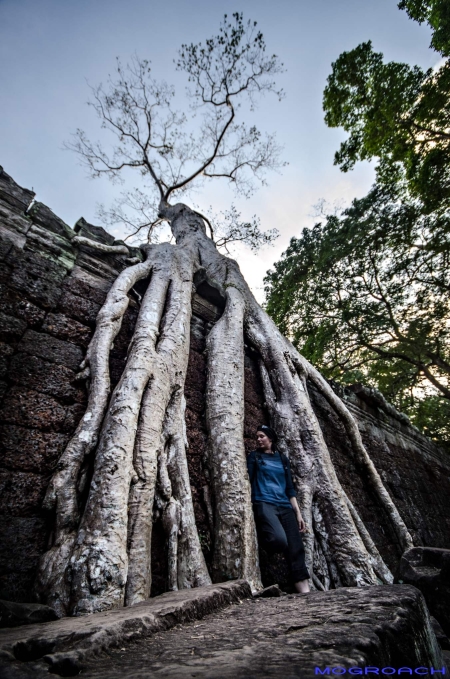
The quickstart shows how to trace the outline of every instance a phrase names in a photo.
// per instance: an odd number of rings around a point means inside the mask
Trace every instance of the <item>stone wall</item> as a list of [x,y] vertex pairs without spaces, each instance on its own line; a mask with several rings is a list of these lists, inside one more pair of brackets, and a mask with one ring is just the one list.
[[[85,383],[76,381],[76,373],[94,329],[96,316],[115,277],[127,265],[124,256],[103,255],[85,246],[73,246],[72,239],[78,233],[111,245],[115,239],[102,229],[88,224],[81,218],[72,230],[46,206],[34,201],[34,192],[19,187],[0,167],[0,598],[22,601],[30,600],[38,560],[49,541],[52,519],[42,511],[42,503],[52,470],[84,411],[87,396]],[[450,459],[377,396],[362,389],[340,391],[358,421],[372,458],[418,544],[450,547]],[[188,460],[198,530],[207,561],[211,558],[211,502],[206,465],[207,441],[204,413],[206,377],[205,337],[221,312],[220,303],[200,284],[193,296],[190,358],[185,392],[187,404]],[[395,537],[355,462],[341,423],[320,396],[311,390],[312,399],[341,481],[363,517],[375,541],[388,563],[395,569],[400,553]],[[245,436],[247,450],[252,449],[255,426],[266,419],[256,354],[249,345],[246,349]],[[111,354],[111,379],[116,384],[123,369],[143,290],[139,289],[130,293],[130,305]],[[166,589],[165,542],[160,521],[156,518],[152,551],[154,595]],[[263,579],[269,584],[281,562],[263,560]]]

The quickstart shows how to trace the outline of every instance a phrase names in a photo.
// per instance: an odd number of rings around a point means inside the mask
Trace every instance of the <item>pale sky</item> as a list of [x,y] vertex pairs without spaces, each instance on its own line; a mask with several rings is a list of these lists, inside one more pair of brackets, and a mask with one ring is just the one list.
[[[371,39],[375,50],[383,52],[386,59],[406,62],[427,68],[439,62],[439,55],[429,49],[430,30],[410,20],[404,12],[397,9],[397,0],[242,0],[164,0],[0,0],[0,164],[21,185],[35,190],[39,199],[72,227],[80,216],[93,223],[99,223],[95,216],[97,203],[110,204],[121,189],[105,180],[90,180],[75,154],[63,149],[63,144],[79,126],[94,140],[98,135],[98,122],[86,103],[89,96],[88,82],[95,86],[113,70],[116,55],[125,61],[134,53],[152,62],[154,76],[185,87],[173,64],[182,43],[199,42],[216,33],[223,14],[242,10],[244,17],[256,20],[266,39],[268,51],[279,55],[287,71],[278,79],[287,96],[280,104],[273,98],[265,99],[254,115],[254,121],[262,131],[275,132],[284,149],[283,158],[289,164],[280,175],[269,175],[269,186],[259,190],[251,199],[236,198],[227,186],[219,181],[195,196],[195,203],[202,209],[225,210],[233,201],[245,217],[260,216],[263,228],[277,228],[281,235],[274,245],[254,255],[242,247],[234,253],[258,300],[263,301],[262,280],[267,270],[305,226],[313,225],[313,206],[321,199],[347,203],[367,192],[374,179],[373,166],[361,163],[353,172],[344,175],[333,164],[333,156],[345,134],[327,128],[323,120],[322,93],[333,62],[341,52]],[[119,238],[125,234],[118,228],[114,233]],[[140,186],[138,175],[130,185]]]

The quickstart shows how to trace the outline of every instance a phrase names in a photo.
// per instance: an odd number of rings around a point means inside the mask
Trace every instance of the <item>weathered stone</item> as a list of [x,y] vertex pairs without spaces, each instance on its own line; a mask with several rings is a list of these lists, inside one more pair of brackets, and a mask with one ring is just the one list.
[[21,211],[25,212],[32,201],[35,195],[33,191],[20,187],[3,169],[0,165],[0,198],[9,204]]
[[68,441],[69,435],[52,432],[43,432],[36,429],[29,429],[24,427],[2,424],[0,428],[0,452],[3,466],[9,469],[27,472],[34,472],[40,474],[50,474],[53,470]]
[[50,282],[54,284],[60,284],[67,275],[67,269],[59,264],[40,254],[35,252],[26,251],[12,252],[9,262],[22,271],[26,271],[31,279],[42,279]]
[[63,427],[66,417],[66,410],[53,398],[33,390],[25,391],[25,393],[21,387],[13,386],[5,396],[0,412],[0,420],[6,423],[33,428],[41,429],[45,431],[61,431]]
[[54,214],[52,210],[42,203],[38,202],[35,202],[30,209],[28,213],[32,221],[57,234],[58,235],[63,237],[70,241],[76,236],[75,232],[62,220]]
[[32,587],[35,577],[39,557],[45,548],[48,535],[48,531],[45,520],[41,517],[17,517],[6,515],[0,517],[0,543],[3,547],[0,551],[0,597],[8,600],[22,602],[32,599]]
[[24,333],[27,327],[27,323],[22,320],[0,312],[0,340],[7,342],[13,342],[19,340]]
[[9,368],[10,358],[14,351],[14,348],[6,343],[0,342],[0,379],[6,378]]
[[435,634],[437,640],[442,650],[450,650],[450,640],[446,634],[437,620],[432,615],[430,618],[432,627]]
[[18,351],[44,358],[51,362],[65,366],[76,372],[83,358],[83,351],[72,343],[61,340],[43,333],[39,333],[33,330],[27,330],[18,346]]
[[255,594],[253,598],[262,598],[279,597],[285,594],[277,584],[265,588]]
[[52,621],[58,619],[56,612],[50,607],[41,604],[33,603],[17,603],[8,601],[0,600],[0,628],[8,628]]
[[46,308],[50,308],[54,306],[61,294],[58,284],[62,281],[66,274],[66,269],[59,266],[50,260],[35,253],[29,252],[18,252],[14,248],[7,257],[7,262],[11,262],[13,268],[8,285],[23,293],[28,298],[32,301],[36,302]]
[[251,595],[250,588],[246,581],[235,581],[210,586],[165,593],[161,596],[127,608],[112,610],[81,618],[67,618],[46,624],[45,626],[35,625],[0,632],[0,649],[25,662],[42,658],[49,664],[51,672],[68,676],[67,669],[72,668],[72,674],[77,674],[87,658],[127,640],[138,639],[192,620],[197,620],[232,603],[239,603],[242,599]]
[[[204,598],[207,593],[232,587],[234,583],[171,593],[129,608],[77,619],[66,619],[39,626],[1,631],[0,647],[25,663],[42,657],[56,674],[70,667],[74,673],[81,668],[87,678],[115,679],[121,677],[178,679],[196,677],[200,679],[263,679],[271,677],[306,678],[317,676],[316,667],[330,675],[348,673],[349,667],[372,668],[392,668],[395,673],[403,667],[441,670],[444,664],[423,598],[417,589],[406,586],[390,586],[338,589],[329,592],[261,599],[228,600],[232,605],[220,605],[205,620],[199,621],[205,613],[214,610],[210,603],[206,607]],[[107,650],[109,656],[93,657],[101,650]],[[84,622],[84,640],[78,630]],[[178,622],[185,622],[184,626],[175,628]],[[242,599],[246,592],[237,594]]]
[[0,468],[0,513],[9,516],[21,517],[32,516],[40,510],[48,483],[49,477],[38,474],[19,472]]
[[5,227],[18,233],[25,234],[28,232],[32,224],[31,220],[24,214],[19,212],[2,200],[0,200],[0,223]]
[[86,349],[92,336],[93,332],[91,328],[81,323],[62,314],[48,313],[42,326],[42,331],[60,339],[69,341]]
[[[42,517],[20,517],[7,515],[0,518],[0,540],[3,545],[8,544],[8,552],[0,550],[0,592],[0,598],[12,600],[11,592],[6,591],[4,585],[5,574],[34,572],[40,555],[47,539],[47,533],[45,522]],[[21,597],[14,596],[14,601],[24,601]],[[21,535],[21,540],[17,539]]]
[[58,309],[69,316],[83,323],[93,327],[98,313],[101,307],[101,305],[89,299],[74,294],[65,289],[59,301]]
[[73,269],[76,259],[77,254],[76,250],[68,239],[36,224],[32,224],[30,229],[27,234],[26,244],[24,246],[24,251],[37,252],[61,266],[62,266],[68,271]]
[[114,236],[108,233],[103,227],[95,226],[88,223],[82,216],[74,226],[74,230],[77,235],[89,238],[97,241],[104,244],[108,245],[112,245],[115,240]]
[[17,240],[15,243],[12,239],[8,238],[8,234],[5,234],[5,230],[0,223],[0,261],[4,261],[6,259],[15,244],[17,247]]
[[81,418],[84,413],[86,408],[85,404],[76,403],[68,407],[66,411],[66,415],[61,431],[65,433],[73,433]]
[[107,254],[103,254],[84,246],[80,246],[76,264],[94,275],[99,275],[107,280],[111,280],[111,285],[117,277],[119,272],[124,268],[124,262],[120,263],[118,262],[118,258]]
[[429,547],[415,547],[405,552],[400,560],[398,576],[399,581],[413,585],[419,589],[425,597],[429,610],[441,625],[446,635],[450,637],[450,549],[441,549]]
[[7,383],[3,381],[0,380],[0,402],[2,401],[7,391],[8,387]]
[[0,310],[4,313],[10,316],[15,316],[26,321],[27,324],[32,327],[38,327],[42,322],[45,316],[45,311],[34,304],[24,299],[22,295],[4,284],[0,284]]
[[103,291],[105,295],[111,287],[112,283],[109,279],[107,280],[98,275],[95,275],[90,272],[85,271],[82,267],[75,265],[72,270],[68,281],[77,281],[86,285],[99,292]]
[[53,396],[62,402],[70,405],[76,402],[86,402],[86,389],[79,383],[75,382],[76,373],[72,369],[68,368],[64,365],[59,365],[41,358],[23,353],[17,353],[11,361],[9,377],[10,381],[31,388],[35,387],[39,392]]
[[69,291],[75,295],[81,297],[91,300],[100,306],[105,302],[107,291],[103,288],[95,287],[86,282],[85,280],[72,275],[65,280],[63,285],[64,289]]

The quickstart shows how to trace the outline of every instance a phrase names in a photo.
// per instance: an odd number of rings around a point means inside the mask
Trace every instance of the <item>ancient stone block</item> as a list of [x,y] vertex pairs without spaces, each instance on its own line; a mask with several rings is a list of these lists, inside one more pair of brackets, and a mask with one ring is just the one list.
[[94,326],[101,305],[89,299],[74,294],[68,290],[64,290],[59,301],[58,310],[79,321],[84,324]]
[[54,262],[68,270],[72,270],[76,259],[76,250],[67,239],[36,224],[32,224],[27,234],[27,238],[24,247],[25,252],[29,251],[39,253]]
[[3,261],[0,267],[0,284],[5,283],[10,283],[11,275],[12,277],[13,267],[9,265],[4,262]]
[[75,232],[61,219],[54,214],[52,210],[42,203],[38,202],[35,202],[28,213],[32,221],[57,234],[69,240],[75,237]]
[[73,319],[58,313],[48,313],[42,326],[43,331],[51,335],[60,339],[65,340],[86,349],[93,334],[92,329]]
[[0,419],[5,423],[40,429],[46,431],[62,431],[66,415],[66,408],[62,407],[55,399],[51,397],[32,390],[24,391],[22,387],[14,386],[7,393],[4,398],[0,412]]
[[124,262],[125,256],[116,256],[109,254],[100,254],[98,251],[83,245],[78,246],[78,256],[76,261],[77,265],[81,267],[85,270],[95,275],[99,275],[104,278],[111,281],[111,285],[117,277],[119,273],[125,266]]
[[10,255],[9,263],[13,264],[16,269],[25,270],[30,277],[35,279],[39,278],[56,284],[61,283],[67,274],[67,269],[56,262],[35,252],[27,251],[15,251]]
[[0,340],[6,342],[14,342],[19,340],[24,333],[27,327],[27,323],[22,320],[0,312]]
[[10,362],[10,358],[14,351],[14,348],[6,343],[0,342],[0,379],[6,378],[8,371]]
[[86,405],[77,403],[73,405],[68,407],[66,411],[66,416],[61,431],[71,434],[73,433],[86,409]]
[[43,358],[51,362],[66,366],[72,370],[77,371],[83,358],[83,351],[72,343],[61,340],[49,335],[31,330],[27,330],[18,346],[18,351],[22,352]]
[[0,200],[0,223],[5,227],[18,233],[25,234],[28,232],[32,224],[31,220],[23,213],[20,213],[2,200]]
[[28,517],[0,516],[0,543],[3,547],[0,551],[0,597],[7,600],[23,602],[32,600],[32,587],[39,558],[45,548],[48,532],[48,528],[44,519],[40,517]]
[[45,311],[34,304],[26,300],[19,292],[12,289],[3,283],[0,283],[0,311],[9,316],[15,316],[25,321],[30,327],[38,327],[42,322],[45,316]]
[[56,612],[51,608],[42,604],[30,603],[16,603],[9,601],[0,600],[0,628],[8,628],[32,624],[47,622],[58,619]]
[[89,238],[97,241],[104,244],[111,245],[114,243],[115,239],[112,235],[107,232],[103,227],[95,226],[88,223],[82,216],[74,226],[74,230],[77,235]]
[[95,287],[89,284],[84,280],[74,276],[69,276],[64,282],[63,288],[69,291],[75,295],[91,300],[99,305],[103,304],[106,298],[107,292],[103,289],[99,289],[96,285]]
[[103,292],[105,296],[106,294],[112,286],[113,281],[107,280],[103,278],[99,275],[95,275],[90,272],[85,271],[83,268],[75,264],[71,272],[69,280],[79,281],[99,292]]
[[19,472],[0,468],[0,513],[4,515],[17,516],[30,516],[35,515],[40,508],[44,498],[49,479],[45,476],[28,472]]
[[47,475],[52,472],[69,439],[69,435],[52,432],[43,432],[39,430],[5,424],[0,426],[0,454],[3,467],[10,469]]
[[10,381],[55,397],[64,403],[71,404],[75,402],[84,402],[86,399],[86,393],[84,388],[79,383],[73,382],[76,375],[74,371],[64,365],[55,364],[41,358],[23,353],[18,353],[12,358],[9,377]]
[[0,198],[10,205],[17,209],[19,211],[25,212],[32,201],[35,195],[33,191],[20,187],[3,169],[0,165]]
[[403,583],[413,585],[419,589],[424,596],[430,611],[440,624],[446,635],[450,637],[450,549],[441,549],[430,547],[415,547],[405,552],[400,561],[398,577]]
[[0,380],[0,402],[2,401],[6,393],[8,388],[8,384],[4,381]]
[[0,261],[3,261],[7,257],[11,250],[14,244],[9,238],[5,238],[5,234],[3,233],[3,229],[0,224]]
[[66,269],[35,253],[29,252],[22,252],[18,253],[13,249],[8,257],[8,262],[12,262],[13,268],[8,285],[23,293],[26,297],[37,303],[45,308],[50,308],[55,305],[61,293],[59,286],[66,274]]

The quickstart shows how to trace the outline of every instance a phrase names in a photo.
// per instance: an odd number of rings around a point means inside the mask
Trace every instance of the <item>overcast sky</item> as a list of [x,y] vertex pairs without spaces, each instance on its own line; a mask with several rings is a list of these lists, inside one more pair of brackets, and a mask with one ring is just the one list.
[[[204,210],[211,205],[217,210],[226,209],[233,200],[246,218],[258,213],[264,228],[277,228],[281,234],[276,244],[255,256],[242,249],[235,254],[246,277],[259,300],[263,300],[262,280],[266,271],[288,245],[290,238],[312,223],[313,206],[322,198],[346,203],[365,194],[374,180],[373,166],[361,163],[352,173],[342,174],[333,164],[333,155],[344,135],[341,131],[328,129],[323,122],[322,94],[332,63],[342,53],[371,38],[375,49],[384,53],[387,60],[402,61],[427,68],[438,63],[438,55],[429,49],[430,31],[407,18],[406,13],[397,9],[396,0],[183,0],[0,0],[0,164],[20,184],[36,191],[37,197],[72,227],[80,216],[95,224],[96,203],[110,204],[121,189],[105,180],[90,180],[74,154],[63,149],[63,143],[80,126],[95,140],[99,123],[86,103],[89,96],[88,84],[99,84],[113,70],[116,55],[125,61],[135,53],[152,61],[154,76],[184,87],[179,74],[174,73],[173,61],[182,42],[199,42],[216,33],[223,14],[243,10],[244,17],[256,20],[264,34],[269,52],[279,54],[287,71],[278,79],[287,96],[281,103],[267,97],[255,114],[255,121],[262,130],[276,132],[288,165],[281,175],[269,176],[269,186],[259,190],[250,200],[239,199],[220,181],[196,196],[194,202]],[[118,229],[115,237],[124,237]]]

